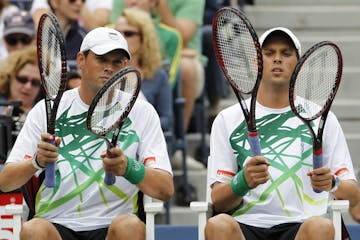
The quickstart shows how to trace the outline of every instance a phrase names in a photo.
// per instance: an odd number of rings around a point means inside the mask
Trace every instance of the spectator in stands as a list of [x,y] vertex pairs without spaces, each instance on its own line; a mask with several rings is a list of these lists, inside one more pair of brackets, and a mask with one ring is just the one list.
[[5,45],[8,52],[9,53],[16,50],[22,49],[32,44],[35,44],[36,38],[36,30],[34,22],[32,17],[30,13],[26,11],[19,11],[5,17],[4,22],[4,29],[3,33]]
[[[28,112],[41,97],[41,90],[40,74],[38,66],[37,51],[35,46],[30,46],[23,49],[12,52],[0,66],[0,102],[7,102],[20,101],[22,106],[13,108],[4,106],[0,106],[0,115],[4,115],[10,117],[13,122],[12,133],[13,135],[11,140],[12,144],[15,140],[24,122]],[[0,144],[4,144],[10,141],[2,138]],[[8,148],[5,145],[3,149]],[[7,153],[1,153],[6,156]]]
[[[149,196],[166,202],[173,194],[173,177],[165,142],[158,115],[152,105],[144,100],[138,99],[131,110],[122,129],[115,147],[108,150],[111,154],[107,155],[107,145],[104,140],[88,131],[86,127],[86,117],[89,106],[98,91],[110,77],[127,66],[131,57],[126,40],[114,29],[99,27],[89,32],[84,39],[77,57],[78,67],[82,75],[82,79],[80,87],[65,92],[60,102],[56,120],[55,145],[49,142],[54,136],[47,133],[44,101],[40,102],[32,108],[8,158],[7,163],[0,174],[0,190],[9,191],[24,185],[33,175],[37,176],[44,171],[45,164],[52,161],[56,166],[56,185],[52,189],[42,184],[36,197],[36,217],[23,223],[21,229],[21,239],[51,240],[72,239],[145,239],[145,224],[138,218],[140,198],[139,194],[143,193]],[[105,170],[116,176],[116,182],[111,186],[104,183]]]
[[158,0],[155,9],[162,22],[177,29],[181,34],[183,41],[183,47],[180,65],[182,86],[182,96],[186,99],[184,112],[185,118],[185,128],[188,129],[193,110],[194,105],[196,98],[202,95],[204,83],[204,67],[201,58],[200,30],[203,23],[202,22],[205,4],[205,0],[199,0],[195,1],[189,0],[173,0],[169,1],[165,0]]
[[[334,227],[331,221],[323,217],[327,211],[329,196],[338,199],[348,199],[350,203],[350,212],[356,221],[360,222],[360,191],[357,185],[351,158],[342,129],[334,114],[330,112],[325,126],[323,138],[323,146],[324,166],[316,169],[312,169],[313,155],[312,138],[308,128],[290,109],[288,95],[290,78],[301,54],[301,46],[299,40],[288,28],[274,28],[265,32],[259,39],[262,49],[264,69],[262,78],[257,96],[257,106],[256,117],[262,152],[261,156],[251,157],[251,152],[249,148],[246,123],[240,107],[236,104],[220,112],[214,122],[211,133],[208,184],[212,187],[211,196],[213,205],[216,212],[223,213],[210,218],[205,229],[206,240],[237,239],[306,239],[327,240],[334,239]],[[318,119],[313,122],[315,129],[322,122]],[[323,191],[317,194],[313,189]],[[231,215],[223,214],[231,211]],[[299,105],[303,104],[299,98]]]
[[111,18],[111,22],[115,22],[117,18],[121,13],[124,8],[128,8],[135,7],[139,8],[151,14],[158,36],[160,43],[162,55],[164,66],[168,68],[169,78],[170,85],[173,90],[179,78],[179,66],[181,57],[182,43],[182,39],[180,33],[176,29],[169,26],[165,24],[160,22],[160,19],[156,17],[155,12],[155,6],[158,0],[143,0],[139,1],[135,0],[129,0],[119,1],[115,0],[113,5],[113,9]]
[[64,35],[66,48],[67,60],[75,60],[81,44],[82,40],[86,34],[87,31],[79,25],[78,20],[80,16],[80,12],[84,4],[83,0],[74,0],[76,1],[68,0],[47,0],[50,6],[52,11],[58,19]]
[[6,16],[18,11],[19,10],[17,6],[11,4],[6,0],[0,0],[0,60],[6,58],[7,54],[8,54],[6,48],[3,38],[4,19]]
[[159,41],[155,28],[150,15],[141,9],[133,8],[124,9],[122,14],[118,19],[115,25],[115,29],[121,33],[127,40],[132,58],[129,64],[137,68],[141,73],[143,80],[141,90],[146,98],[155,108],[159,115],[163,131],[171,131],[173,127],[172,96],[167,73],[162,67],[161,53]]
[[7,101],[21,101],[22,103],[21,109],[25,112],[29,111],[35,103],[40,92],[41,83],[37,57],[37,52],[35,46],[30,46],[23,49],[16,51],[12,52],[5,61],[1,64],[0,69],[0,93],[3,99]]
[[[108,24],[111,11],[112,5],[113,0],[80,0],[84,3],[81,9],[79,22],[87,31],[89,31],[97,27],[104,26]],[[50,7],[46,0],[33,0],[32,6],[30,10],[36,22],[37,23],[43,13],[50,12]],[[70,2],[74,2],[78,0],[68,0]]]

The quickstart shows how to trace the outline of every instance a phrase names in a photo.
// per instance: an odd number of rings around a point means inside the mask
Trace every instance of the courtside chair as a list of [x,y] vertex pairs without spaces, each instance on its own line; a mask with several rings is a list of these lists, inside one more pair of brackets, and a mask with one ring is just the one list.
[[[208,167],[207,173],[206,200],[205,202],[201,201],[195,201],[190,203],[190,209],[198,213],[198,240],[205,240],[205,231],[204,233],[206,222],[207,224],[207,219],[213,215],[213,210],[211,202],[211,189],[208,183],[208,177],[210,176]],[[335,228],[335,236],[334,240],[342,240],[342,220],[341,213],[347,211],[349,207],[349,200],[333,200],[329,202],[329,210],[332,216],[332,220],[334,224]]]
[[[22,204],[7,204],[9,205],[0,206],[0,240],[19,240],[19,237],[21,226],[22,221],[26,221],[28,219],[21,219],[24,214],[24,209]],[[143,200],[145,214],[146,224],[146,240],[155,240],[155,215],[163,211],[164,207],[162,201],[157,201],[148,196],[144,195]],[[32,189],[31,191],[35,190],[36,186],[34,186],[35,180],[31,179],[27,184],[28,189]],[[27,200],[27,204],[35,204],[28,201],[35,201],[35,196],[24,195],[25,199]],[[29,218],[30,220],[34,212],[33,207],[35,205],[28,205],[30,209]],[[31,192],[32,194],[37,192]]]
[[[19,240],[19,237],[21,226],[23,210],[23,205],[17,204],[11,204],[4,206],[0,206],[0,240]],[[144,197],[144,207],[146,214],[146,240],[155,240],[155,215],[163,210],[163,202],[152,202],[151,198],[147,197]],[[181,234],[181,232],[178,233]]]

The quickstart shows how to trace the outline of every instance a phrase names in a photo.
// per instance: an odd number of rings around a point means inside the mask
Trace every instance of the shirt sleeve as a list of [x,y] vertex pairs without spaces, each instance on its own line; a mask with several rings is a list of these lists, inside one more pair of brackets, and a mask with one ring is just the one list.
[[[140,130],[140,144],[138,152],[139,157],[145,165],[149,167],[161,169],[166,171],[172,174],[172,170],[171,167],[165,139],[162,129],[161,129],[159,117],[156,111],[151,104],[142,100],[137,100],[137,104],[141,105],[141,111],[136,111],[136,116],[132,116],[132,120],[141,121],[142,128],[138,130]],[[130,115],[135,112],[135,111],[131,111]],[[139,126],[141,124],[135,123]]]
[[323,151],[325,163],[328,163],[333,174],[337,175],[341,180],[356,180],[353,166],[352,161],[344,133],[335,115],[331,112],[329,112],[325,125],[323,140]]
[[210,139],[210,155],[208,163],[209,170],[210,174],[209,179],[209,186],[216,182],[221,182],[225,183],[230,181],[237,172],[238,168],[236,159],[230,144],[229,137],[231,129],[228,128],[232,126],[226,122],[226,113],[221,112],[216,118],[213,123]]

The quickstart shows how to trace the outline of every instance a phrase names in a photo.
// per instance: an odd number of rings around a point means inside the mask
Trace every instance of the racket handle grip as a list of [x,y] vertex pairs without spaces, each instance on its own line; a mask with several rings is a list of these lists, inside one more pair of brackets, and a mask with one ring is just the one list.
[[45,168],[45,181],[44,179],[45,186],[51,188],[55,186],[55,163],[46,163]]
[[259,138],[258,133],[257,131],[253,132],[248,131],[248,139],[250,146],[252,154],[252,156],[260,156],[261,154],[261,149],[260,142]]
[[[106,172],[105,174],[104,183],[107,185],[113,185],[115,182],[116,181],[115,176],[110,173]],[[115,155],[109,151],[107,151],[107,157],[115,157]]]
[[105,176],[104,183],[107,185],[112,185],[114,184],[116,179],[115,180],[115,176],[110,173],[107,173],[106,171]]
[[323,156],[322,152],[319,154],[313,153],[313,167],[314,169],[321,168],[323,165]]
[[[321,150],[316,153],[314,151],[313,156],[313,169],[315,169],[319,168],[323,166],[323,155]],[[315,193],[321,193],[322,191],[323,190],[313,189]]]
[[[44,182],[45,186],[51,188],[55,186],[55,163],[46,163],[45,166],[45,177]],[[55,136],[52,140],[48,142],[52,144],[55,145]]]

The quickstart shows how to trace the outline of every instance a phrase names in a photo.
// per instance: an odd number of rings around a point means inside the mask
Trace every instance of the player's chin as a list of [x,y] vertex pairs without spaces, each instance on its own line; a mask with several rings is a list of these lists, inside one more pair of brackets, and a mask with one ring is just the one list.
[[289,85],[289,79],[283,78],[285,77],[277,77],[275,78],[276,77],[272,78],[272,82],[271,82],[273,86],[275,86],[279,88],[286,88],[288,91]]

